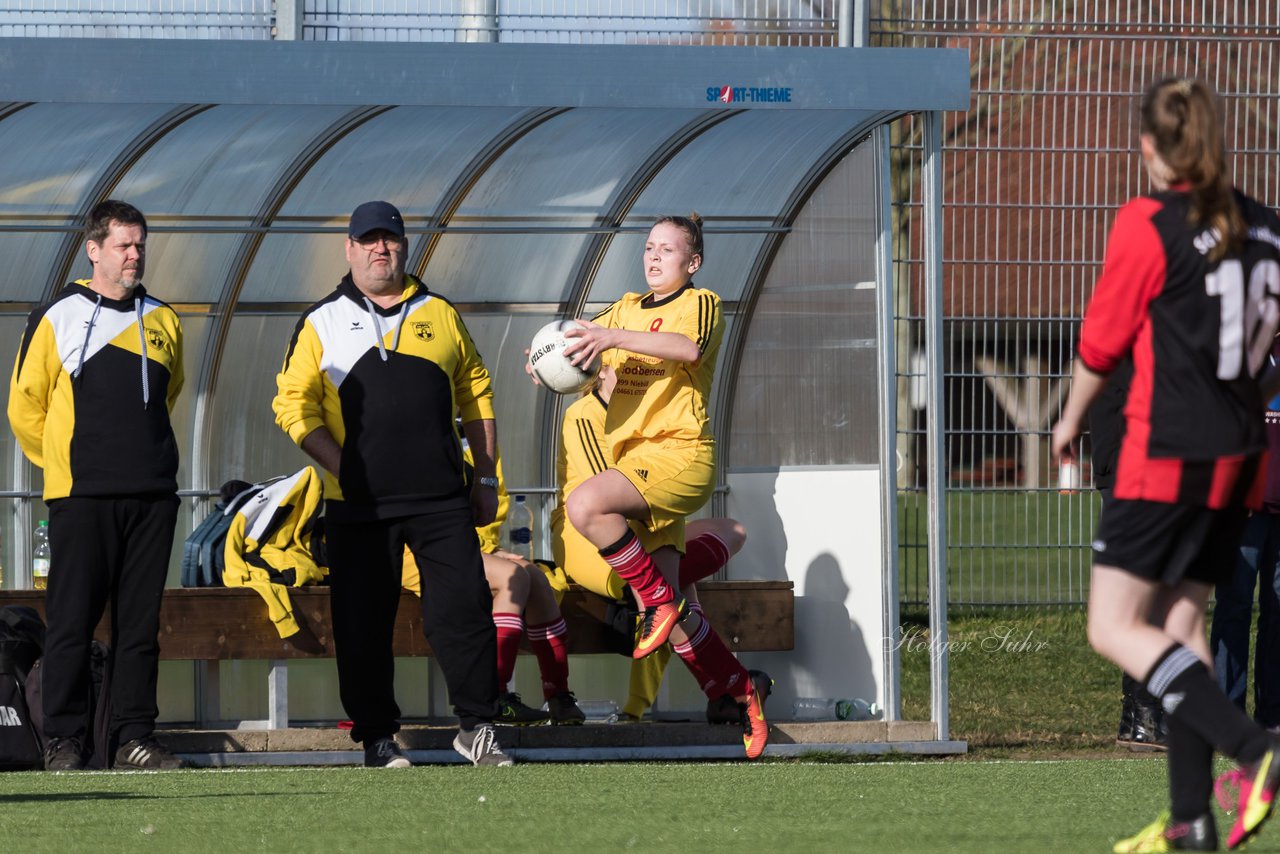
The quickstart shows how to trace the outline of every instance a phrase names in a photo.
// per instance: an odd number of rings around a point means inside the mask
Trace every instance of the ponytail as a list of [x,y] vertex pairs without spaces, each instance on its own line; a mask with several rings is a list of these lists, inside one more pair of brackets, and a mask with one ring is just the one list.
[[1191,225],[1210,228],[1217,233],[1218,240],[1208,254],[1211,261],[1217,261],[1239,250],[1247,235],[1247,226],[1237,203],[1227,167],[1222,127],[1215,93],[1202,81],[1185,78],[1167,78],[1153,85],[1144,95],[1141,106],[1141,132],[1151,137],[1156,151],[1170,171],[1172,180],[1190,183],[1191,209],[1189,218]]

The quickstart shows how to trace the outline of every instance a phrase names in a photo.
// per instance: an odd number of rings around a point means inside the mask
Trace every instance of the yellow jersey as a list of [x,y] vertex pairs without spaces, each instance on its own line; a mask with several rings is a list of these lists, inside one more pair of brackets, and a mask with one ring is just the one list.
[[701,358],[691,363],[667,360],[618,349],[607,352],[604,360],[616,370],[617,382],[610,399],[605,422],[609,457],[617,461],[636,441],[711,440],[709,398],[724,327],[720,299],[715,293],[689,284],[675,293],[658,300],[652,293],[628,294],[593,319],[603,326],[634,331],[671,332],[685,335],[697,344]]
[[558,447],[556,468],[558,489],[558,500],[552,512],[551,521],[554,560],[561,568],[566,566],[564,537],[567,524],[565,505],[566,499],[580,484],[609,467],[610,461],[603,442],[607,405],[594,390],[568,406],[563,416],[561,440]]

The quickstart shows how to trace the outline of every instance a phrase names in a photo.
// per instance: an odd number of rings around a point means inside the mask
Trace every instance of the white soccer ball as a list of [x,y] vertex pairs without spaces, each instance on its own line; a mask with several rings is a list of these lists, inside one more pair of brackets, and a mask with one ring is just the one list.
[[574,320],[558,320],[543,326],[535,335],[530,346],[528,365],[540,383],[551,391],[562,394],[569,394],[583,391],[594,382],[602,367],[598,356],[589,365],[575,367],[563,353],[570,340],[565,337],[564,332],[578,326]]

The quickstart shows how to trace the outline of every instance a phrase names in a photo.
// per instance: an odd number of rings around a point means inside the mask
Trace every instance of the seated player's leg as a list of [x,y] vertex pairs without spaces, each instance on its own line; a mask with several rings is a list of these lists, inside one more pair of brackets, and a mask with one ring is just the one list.
[[516,563],[486,552],[483,556],[485,573],[493,598],[493,616],[497,637],[497,656],[499,707],[494,722],[511,725],[531,725],[545,722],[549,716],[524,704],[518,694],[509,689],[517,659],[520,640],[525,632],[523,613],[530,595],[529,577]]
[[730,558],[741,550],[746,540],[746,529],[740,522],[729,518],[714,518],[689,521],[686,527],[684,554],[680,562],[679,583],[682,588],[708,577],[723,568]]
[[555,544],[556,562],[562,567],[573,582],[596,594],[611,600],[621,600],[627,585],[599,554],[599,550],[570,524],[566,519],[562,525],[553,525],[553,540]]
[[520,570],[527,578],[529,593],[526,611],[527,635],[531,649],[538,661],[543,691],[552,723],[558,725],[575,725],[585,722],[585,715],[577,705],[573,694],[569,689],[569,671],[567,645],[567,628],[548,580],[541,568],[528,562],[520,562]]
[[662,647],[650,656],[631,662],[628,696],[620,711],[620,718],[632,722],[639,722],[656,699],[672,652],[669,644]]

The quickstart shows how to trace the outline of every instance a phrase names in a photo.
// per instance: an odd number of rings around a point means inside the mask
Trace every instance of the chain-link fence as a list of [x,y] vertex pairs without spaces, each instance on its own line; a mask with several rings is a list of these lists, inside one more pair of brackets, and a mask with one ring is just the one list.
[[[1089,470],[1059,472],[1048,455],[1048,434],[1065,394],[1078,324],[1099,268],[1111,219],[1120,203],[1149,189],[1135,149],[1137,96],[1154,80],[1173,74],[1202,77],[1222,93],[1235,179],[1239,187],[1274,206],[1280,205],[1280,7],[1270,3],[1160,2],[1095,2],[1091,3],[906,0],[873,5],[870,29],[874,46],[964,47],[970,50],[973,96],[969,112],[948,116],[944,142],[944,241],[949,569],[949,601],[964,604],[1042,604],[1083,602],[1087,592],[1091,532],[1097,508]],[[899,339],[899,486],[903,601],[926,601],[923,485],[916,451],[923,424],[919,383],[920,305],[916,123],[907,119],[897,127],[895,198]]]
[[[467,42],[509,42],[599,44],[782,45],[807,46],[836,44],[838,4],[833,0],[276,0],[0,0],[0,36],[225,39],[299,38],[318,41]],[[300,20],[300,36],[294,36],[277,25],[282,20]]]
[[[1237,184],[1272,205],[1280,205],[1280,8],[1277,4],[1175,0],[1063,3],[1046,0],[869,0],[872,46],[963,47],[971,51],[972,109],[947,116],[944,159],[945,277],[949,587],[952,602],[980,604],[1082,603],[1087,592],[1089,539],[1097,509],[1089,470],[1059,474],[1048,455],[1047,436],[1062,401],[1078,322],[1099,267],[1109,223],[1118,204],[1147,188],[1135,151],[1135,99],[1151,81],[1167,74],[1200,75],[1222,92]],[[299,34],[307,40],[422,41],[490,41],[611,44],[835,45],[839,25],[837,0],[279,0],[0,0],[0,36],[207,38],[273,39],[283,12],[300,19]],[[921,446],[924,422],[920,317],[918,123],[908,118],[895,127],[895,185],[901,576],[904,603],[926,600]]]

